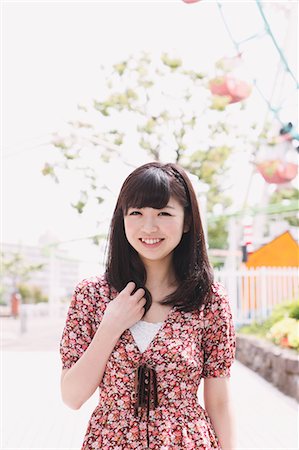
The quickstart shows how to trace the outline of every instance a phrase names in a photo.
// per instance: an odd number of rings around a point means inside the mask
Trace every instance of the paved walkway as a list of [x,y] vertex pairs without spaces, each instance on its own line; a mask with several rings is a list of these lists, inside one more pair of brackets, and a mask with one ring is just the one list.
[[[81,446],[89,418],[97,402],[97,393],[79,410],[73,411],[63,404],[60,398],[60,379],[61,365],[58,350],[60,338],[64,324],[64,319],[32,319],[28,321],[28,333],[19,336],[20,322],[11,318],[2,319],[2,427],[3,431],[0,449],[5,450],[79,450]],[[231,381],[236,415],[238,439],[238,450],[294,450],[299,448],[297,435],[298,417],[297,402],[283,394],[259,376],[237,362],[233,365]],[[202,386],[199,390],[199,400],[202,405]]]

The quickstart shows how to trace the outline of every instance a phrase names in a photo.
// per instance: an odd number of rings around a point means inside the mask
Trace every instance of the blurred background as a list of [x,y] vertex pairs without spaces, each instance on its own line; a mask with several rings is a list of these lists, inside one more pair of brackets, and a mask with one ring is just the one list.
[[298,449],[298,350],[299,346],[298,259],[298,3],[290,0],[271,2],[253,0],[249,2],[170,0],[150,2],[4,2],[2,9],[3,98],[2,147],[3,177],[0,302],[3,388],[2,449],[80,449],[90,413],[98,400],[94,395],[80,411],[69,411],[59,398],[60,359],[59,343],[74,286],[83,278],[103,274],[107,234],[120,187],[128,174],[147,161],[176,162],[188,172],[197,194],[215,278],[223,283],[228,291],[237,332],[237,358],[232,375],[238,418],[238,449]]

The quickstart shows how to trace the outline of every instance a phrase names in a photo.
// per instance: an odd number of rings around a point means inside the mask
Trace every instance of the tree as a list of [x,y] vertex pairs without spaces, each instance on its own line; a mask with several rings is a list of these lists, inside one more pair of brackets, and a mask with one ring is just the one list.
[[[299,190],[295,187],[291,186],[280,189],[277,189],[271,196],[269,202],[271,204],[288,204],[292,202],[294,202],[298,207]],[[289,225],[294,227],[298,227],[299,225],[298,210],[296,214],[296,212],[289,214],[285,216],[285,220],[289,223]]]
[[32,285],[20,283],[18,287],[19,292],[22,298],[23,303],[44,303],[48,302],[48,296],[46,296],[43,292],[40,287]]
[[10,280],[14,291],[18,289],[21,284],[29,280],[32,273],[41,270],[44,266],[44,264],[29,264],[20,253],[16,252],[6,256],[1,252],[1,268],[2,266],[1,277],[2,281],[6,279]]
[[[44,165],[43,174],[51,177],[58,183],[64,170],[79,174],[81,189],[72,205],[81,215],[91,201],[101,205],[105,200],[109,186],[102,179],[103,165],[120,157],[125,164],[135,167],[136,153],[132,154],[132,147],[149,160],[176,162],[208,184],[210,189],[207,195],[208,211],[212,213],[215,205],[221,205],[225,209],[232,203],[226,192],[229,186],[225,177],[229,164],[229,159],[235,149],[236,140],[241,138],[244,148],[247,132],[242,137],[238,131],[240,116],[243,112],[244,104],[236,104],[227,108],[228,102],[227,98],[212,96],[209,90],[209,75],[196,69],[184,67],[181,58],[173,58],[165,53],[157,60],[144,53],[136,57],[131,56],[107,69],[102,66],[99,98],[93,100],[89,106],[78,105],[79,120],[69,122],[69,130],[64,135],[57,133],[53,136],[52,144],[59,152],[59,159]],[[210,246],[224,247],[226,243],[226,229],[219,236],[210,238]],[[248,135],[251,127],[248,122]],[[225,222],[222,218],[218,225]]]

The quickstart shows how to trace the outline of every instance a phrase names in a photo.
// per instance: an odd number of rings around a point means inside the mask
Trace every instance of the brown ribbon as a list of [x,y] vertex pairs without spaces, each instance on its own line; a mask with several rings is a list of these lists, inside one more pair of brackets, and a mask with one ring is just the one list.
[[[135,395],[134,414],[136,417],[138,416],[139,408],[146,408],[147,414],[147,421],[149,417],[149,413],[150,409],[154,409],[158,405],[157,384],[156,372],[153,368],[148,366],[145,364],[141,364],[136,368],[135,377]],[[147,448],[149,448],[149,438],[148,421],[147,424]]]
[[153,368],[148,366],[145,364],[141,364],[136,368],[135,377],[135,403],[134,408],[135,416],[138,416],[138,412],[139,408],[146,408],[148,414],[150,409],[154,409],[158,405],[157,384],[156,372]]

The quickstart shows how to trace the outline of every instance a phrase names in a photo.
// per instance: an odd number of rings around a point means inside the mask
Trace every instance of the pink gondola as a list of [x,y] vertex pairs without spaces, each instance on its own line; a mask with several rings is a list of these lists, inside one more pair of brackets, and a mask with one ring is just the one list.
[[184,0],[182,1],[189,4],[190,3],[195,3],[201,1],[199,0]]
[[235,103],[246,99],[250,94],[252,89],[251,85],[247,82],[236,78],[232,75],[224,75],[210,80],[209,86],[210,90],[213,95],[224,96],[230,97],[229,103]]
[[298,171],[298,165],[294,163],[290,162],[286,162],[279,159],[274,160],[267,160],[260,163],[256,164],[256,168],[263,177],[267,183],[280,184],[289,182],[294,179],[297,175]]

